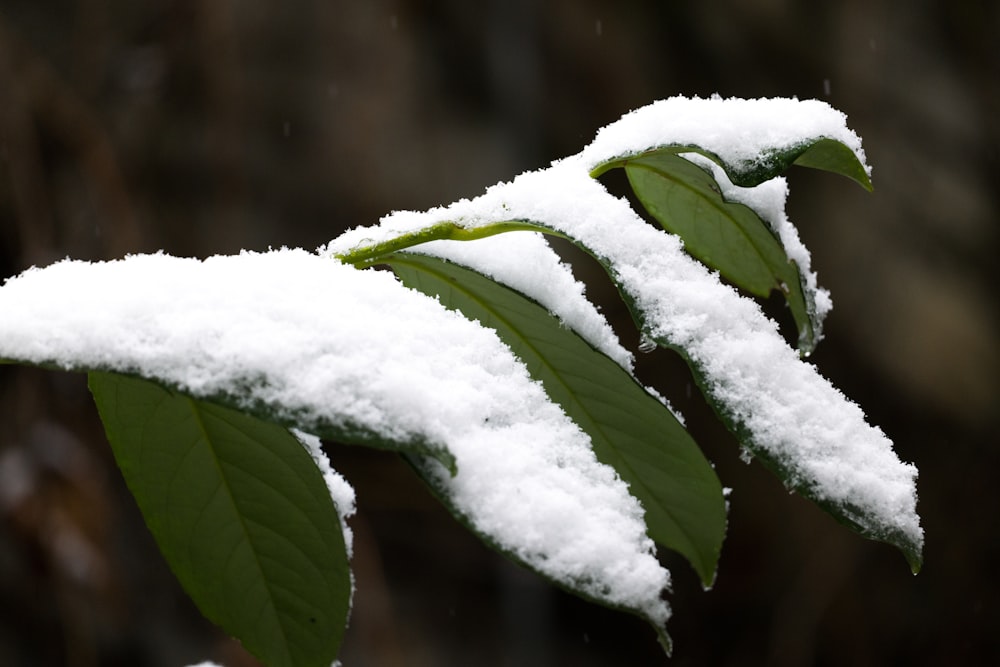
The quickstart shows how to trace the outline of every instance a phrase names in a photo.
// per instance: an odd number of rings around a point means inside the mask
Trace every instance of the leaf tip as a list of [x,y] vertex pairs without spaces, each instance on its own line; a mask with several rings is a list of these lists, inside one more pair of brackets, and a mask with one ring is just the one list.
[[923,560],[921,548],[917,547],[918,548],[906,549],[904,551],[904,555],[910,567],[912,575],[916,575],[919,574],[922,568]]

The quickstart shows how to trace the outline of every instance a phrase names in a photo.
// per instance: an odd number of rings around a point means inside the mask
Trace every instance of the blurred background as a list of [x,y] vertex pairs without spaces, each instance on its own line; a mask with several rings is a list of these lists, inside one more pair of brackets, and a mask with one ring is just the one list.
[[[995,272],[1000,210],[1000,5],[992,0],[730,1],[705,3],[489,0],[484,2],[197,0],[0,0],[0,279],[66,256],[97,260],[150,251],[196,256],[282,246],[317,247],[348,227],[371,224],[390,210],[444,204],[581,149],[599,128],[631,109],[674,94],[819,98],[846,112],[874,167],[874,194],[829,174],[793,171],[789,210],[836,305],[813,362],[895,440],[899,456],[919,466],[920,509],[927,534],[924,570],[915,578],[895,549],[857,537],[784,488],[756,463],[747,464],[690,387],[684,367],[666,353],[640,354],[639,376],[670,396],[732,491],[729,533],[714,588],[705,593],[693,571],[671,553],[674,659],[666,660],[643,622],[580,602],[496,557],[450,518],[394,456],[327,443],[332,463],[357,487],[359,511],[355,519],[357,597],[342,656],[345,665],[775,665],[1000,664],[996,632],[1000,547],[997,494],[1000,355]],[[166,568],[115,466],[81,376],[6,367],[0,369],[0,666],[179,666],[210,658],[237,667],[256,663],[197,614]],[[614,296],[594,266],[581,259],[578,270],[597,299]],[[605,310],[633,346],[624,312],[610,300]]]

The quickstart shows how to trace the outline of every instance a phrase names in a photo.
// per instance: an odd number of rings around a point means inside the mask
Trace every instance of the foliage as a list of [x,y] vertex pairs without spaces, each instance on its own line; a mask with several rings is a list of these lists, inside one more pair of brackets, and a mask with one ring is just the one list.
[[[37,358],[7,347],[0,352],[10,362],[56,366],[89,373],[90,386],[118,464],[166,560],[205,616],[239,639],[268,666],[328,665],[336,656],[349,613],[352,590],[342,508],[332,499],[320,469],[292,430],[298,428],[335,441],[399,450],[462,522],[503,553],[584,597],[638,614],[651,622],[669,652],[663,617],[640,605],[601,596],[593,581],[553,576],[530,554],[485,529],[448,483],[462,468],[446,445],[418,432],[388,435],[367,423],[306,418],[295,407],[240,395],[240,386],[198,393],[177,380],[121,360]],[[761,457],[783,481],[862,534],[899,546],[916,572],[920,564],[921,537],[872,515],[863,498],[834,499],[791,458],[779,455],[759,441],[749,417],[712,381],[710,363],[687,344],[664,334],[625,276],[627,265],[557,220],[518,215],[505,219],[466,221],[431,212],[431,222],[396,231],[385,226],[364,242],[330,247],[340,262],[362,268],[386,265],[402,283],[498,334],[548,395],[587,436],[598,460],[613,469],[643,507],[646,533],[658,547],[682,553],[707,587],[713,582],[726,527],[725,497],[714,470],[671,409],[633,377],[628,368],[529,293],[513,288],[472,262],[450,261],[425,248],[431,241],[475,241],[500,234],[534,232],[562,236],[594,256],[616,284],[644,339],[677,350],[688,362],[706,397],[744,447]],[[748,295],[766,297],[776,290],[784,297],[799,332],[798,349],[805,356],[819,343],[824,312],[815,301],[822,296],[775,226],[761,211],[731,195],[735,190],[769,183],[794,164],[839,173],[871,189],[866,170],[854,151],[839,140],[814,135],[793,145],[779,145],[760,153],[750,166],[735,164],[694,143],[662,144],[632,153],[607,156],[588,167],[591,178],[621,168],[649,218],[682,240],[688,253]],[[553,191],[553,199],[573,195]]]

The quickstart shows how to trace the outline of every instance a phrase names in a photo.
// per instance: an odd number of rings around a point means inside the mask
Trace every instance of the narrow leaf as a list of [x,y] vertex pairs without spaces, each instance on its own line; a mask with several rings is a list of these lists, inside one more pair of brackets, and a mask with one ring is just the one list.
[[645,208],[667,230],[680,236],[689,252],[738,286],[758,296],[766,296],[788,278],[795,277],[795,272],[776,237],[754,211],[747,206],[725,201],[714,178],[702,168],[679,156],[668,152],[657,152],[639,156],[624,163],[630,183]]
[[680,552],[689,560],[707,586],[712,583],[726,527],[725,506],[720,482],[698,447],[673,414],[639,385],[624,369],[581,339],[537,303],[469,269],[436,258],[400,253],[384,258],[406,285],[438,298],[445,305],[495,330],[572,420],[590,435],[598,460],[614,467],[643,505],[649,535],[661,546]]
[[352,588],[342,527],[336,509],[319,470],[301,443],[283,428],[228,409],[182,395],[145,380],[106,373],[91,373],[88,380],[116,459],[150,529],[170,567],[204,615],[237,638],[256,656],[271,667],[328,666],[336,657],[348,617]]

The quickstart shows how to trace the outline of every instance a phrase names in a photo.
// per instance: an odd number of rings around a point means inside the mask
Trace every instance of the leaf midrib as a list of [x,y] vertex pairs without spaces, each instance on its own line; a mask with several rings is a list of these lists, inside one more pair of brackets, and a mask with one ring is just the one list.
[[[728,210],[728,206],[747,206],[736,202],[732,202],[726,199],[722,194],[718,193],[718,200],[706,195],[700,188],[690,184],[685,180],[674,176],[656,167],[639,162],[629,162],[624,166],[647,170],[687,190],[716,210],[732,224],[747,241],[765,266],[769,269],[773,276],[780,273],[781,266],[776,267],[768,259],[756,241],[739,222],[733,214]],[[765,223],[764,228],[769,232],[780,247],[780,240],[774,237],[773,233]],[[771,287],[772,290],[780,287],[780,283]],[[751,207],[745,207],[756,215]],[[699,167],[692,162],[692,166]],[[678,154],[677,158],[683,160]]]
[[[247,522],[236,501],[230,481],[210,436],[201,411],[194,399],[188,396],[181,394],[192,410],[198,427],[211,453],[211,457],[224,487],[228,501],[239,522],[242,534],[251,551],[254,563],[267,591],[267,604],[270,612],[276,620],[276,624],[280,631],[282,640],[281,645],[289,664],[294,664],[290,651],[291,642],[281,615],[278,611],[271,583],[265,572],[256,548],[253,544],[248,527]],[[227,422],[229,427],[239,431],[238,427]]]

